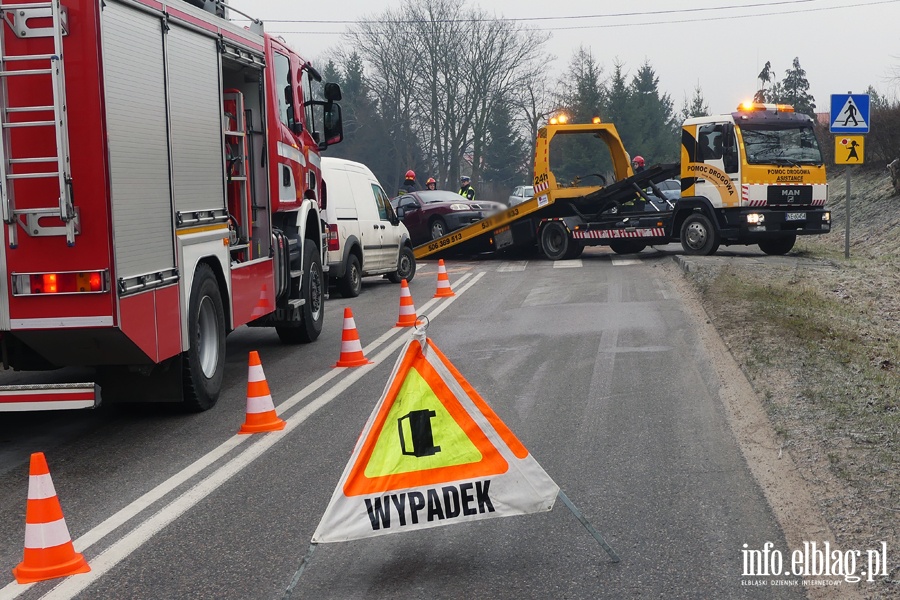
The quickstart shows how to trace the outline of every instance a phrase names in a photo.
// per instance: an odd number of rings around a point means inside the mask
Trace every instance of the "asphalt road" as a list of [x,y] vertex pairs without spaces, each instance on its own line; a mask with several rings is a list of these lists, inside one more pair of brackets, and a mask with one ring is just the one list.
[[[615,564],[561,501],[549,512],[318,546],[298,578],[312,536],[364,424],[382,392],[407,331],[396,328],[399,288],[382,279],[366,280],[360,298],[328,300],[324,334],[314,345],[282,346],[272,331],[242,328],[229,337],[224,393],[215,409],[199,415],[108,407],[92,412],[2,416],[0,423],[0,568],[0,598],[282,598],[290,588],[290,598],[801,598],[802,587],[750,587],[742,575],[741,548],[760,548],[769,540],[784,548],[784,538],[727,425],[709,355],[663,270],[676,268],[668,252],[620,258],[599,249],[588,249],[580,260],[557,263],[540,260],[447,262],[456,298],[433,301],[437,264],[424,262],[410,287],[419,314],[430,316],[428,335],[513,431],[622,559]],[[91,561],[92,573],[28,586],[14,584],[10,571],[22,558],[29,452],[44,450],[75,546]],[[258,350],[276,404],[289,425],[283,433],[236,437],[244,417],[248,351]],[[343,307],[351,306],[370,367],[333,370],[339,355]]]

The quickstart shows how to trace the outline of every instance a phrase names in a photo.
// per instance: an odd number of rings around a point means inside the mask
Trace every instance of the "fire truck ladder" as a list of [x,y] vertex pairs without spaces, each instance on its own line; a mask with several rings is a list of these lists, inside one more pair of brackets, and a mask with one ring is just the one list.
[[[63,36],[67,34],[66,12],[58,0],[47,2],[25,3],[0,3],[0,13],[14,35],[19,38],[53,38],[53,52],[49,54],[17,54],[7,52],[7,37],[9,33],[4,25],[0,23],[0,125],[3,135],[3,142],[0,146],[0,211],[8,229],[7,241],[11,249],[17,247],[17,221],[30,236],[48,236],[65,235],[68,246],[73,246],[79,229],[78,217],[73,202],[65,92],[65,81],[63,59]],[[59,192],[57,207],[17,209],[15,203],[15,180],[39,178],[56,179]],[[12,130],[23,127],[40,128],[54,128],[56,155],[43,157],[14,157],[11,146]],[[53,105],[9,106],[8,95],[9,79],[14,77],[29,77],[32,89],[39,80],[49,80],[53,95]],[[57,217],[64,223],[64,227],[42,226],[40,220],[46,217]],[[49,165],[51,170],[36,170],[27,167],[17,172],[17,165],[32,165],[36,164]],[[32,63],[40,68],[14,68],[13,63]],[[29,21],[33,19],[46,24],[48,17],[52,23],[48,26],[30,26]],[[26,115],[18,119],[13,116],[17,113]]]

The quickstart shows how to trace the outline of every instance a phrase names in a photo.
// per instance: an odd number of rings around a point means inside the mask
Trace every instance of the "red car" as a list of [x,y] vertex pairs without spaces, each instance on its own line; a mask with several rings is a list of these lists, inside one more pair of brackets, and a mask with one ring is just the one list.
[[391,204],[409,232],[413,245],[420,245],[443,236],[450,232],[480,220],[506,208],[502,203],[487,201],[470,201],[453,192],[438,190],[424,190],[401,195],[391,200]]

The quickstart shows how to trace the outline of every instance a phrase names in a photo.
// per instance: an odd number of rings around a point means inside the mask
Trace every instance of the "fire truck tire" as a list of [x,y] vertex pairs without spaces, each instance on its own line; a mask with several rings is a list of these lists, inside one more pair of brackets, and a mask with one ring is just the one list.
[[785,255],[792,249],[796,241],[796,235],[792,235],[761,241],[758,243],[759,249],[768,255]]
[[404,278],[409,284],[413,279],[416,272],[416,264],[414,254],[411,248],[407,246],[403,246],[400,250],[398,257],[397,271],[386,274],[387,278],[393,283],[400,283]]
[[205,411],[215,405],[219,395],[224,374],[226,337],[224,309],[218,284],[211,268],[205,264],[200,264],[196,270],[190,294],[188,332],[191,347],[183,354],[183,409],[193,412]]
[[715,253],[720,243],[719,233],[707,216],[701,213],[693,213],[685,219],[681,227],[680,238],[684,253],[691,255],[711,255]]
[[581,256],[584,250],[584,245],[578,242],[570,241],[569,249],[565,257],[567,259],[573,259],[577,258]]
[[306,301],[301,308],[302,316],[299,326],[279,326],[275,328],[281,342],[289,344],[308,343],[316,340],[321,333],[324,320],[325,284],[318,247],[313,241],[307,238],[303,244],[303,272],[302,283],[300,287],[300,297]]
[[541,229],[540,240],[541,250],[548,259],[556,261],[568,258],[567,255],[571,252],[570,247],[573,243],[564,224],[558,221],[550,221]]
[[628,240],[621,240],[610,242],[610,248],[617,254],[625,254],[638,253],[645,249],[646,245],[639,242]]
[[344,274],[339,283],[339,289],[343,297],[347,298],[351,298],[359,296],[362,286],[362,278],[360,262],[358,258],[355,254],[349,254]]

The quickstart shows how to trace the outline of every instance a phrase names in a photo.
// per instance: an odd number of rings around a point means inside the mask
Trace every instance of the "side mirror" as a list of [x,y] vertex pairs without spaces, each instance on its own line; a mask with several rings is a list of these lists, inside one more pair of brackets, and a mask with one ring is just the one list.
[[342,119],[341,106],[331,101],[325,108],[323,121],[324,131],[324,139],[319,145],[321,150],[330,145],[339,143],[343,140]]
[[396,212],[397,217],[401,219],[405,216],[407,210],[403,207],[397,207],[395,212]]
[[324,85],[324,96],[327,101],[338,101],[342,100],[342,95],[340,87],[338,83],[329,82]]
[[723,165],[727,173],[737,173],[739,166],[737,149],[735,143],[735,138],[734,127],[727,123],[723,130],[722,137],[724,141],[723,146]]
[[291,128],[292,133],[299,136],[303,131],[303,124],[300,122],[296,122],[296,121],[291,124],[290,130]]

